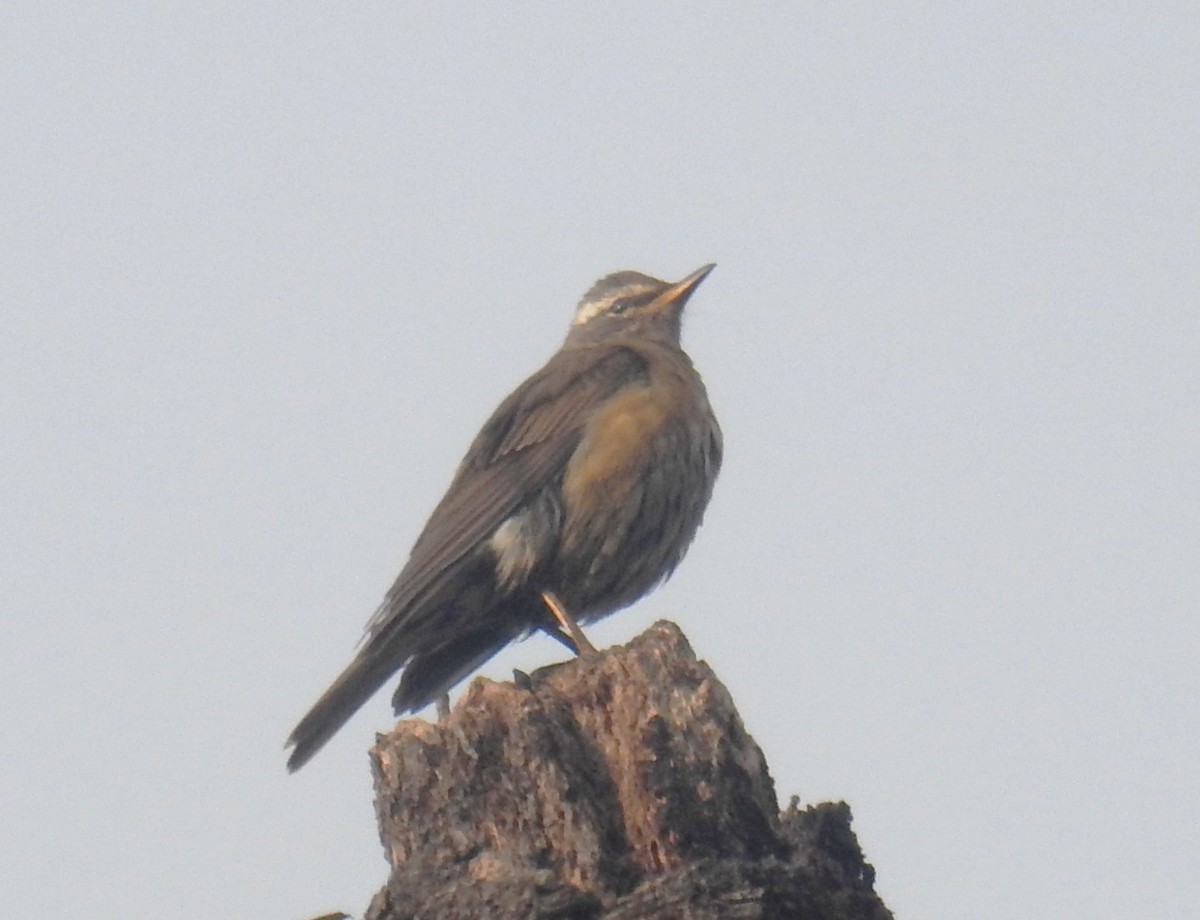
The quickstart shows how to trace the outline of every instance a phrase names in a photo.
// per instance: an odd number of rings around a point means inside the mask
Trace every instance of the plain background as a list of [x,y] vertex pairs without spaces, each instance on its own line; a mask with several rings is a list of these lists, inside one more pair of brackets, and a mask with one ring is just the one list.
[[[382,693],[298,776],[285,774],[282,740],[343,664],[471,437],[499,399],[557,348],[577,298],[598,276],[627,267],[674,279],[711,260],[720,265],[690,304],[684,336],[726,429],[727,461],[704,529],[672,583],[594,630],[598,643],[626,642],[658,617],[675,618],[728,686],[771,766],[781,799],[847,799],[882,896],[901,918],[1083,917],[1118,920],[1190,916],[1200,898],[1199,698],[1200,399],[1200,7],[1193,3],[691,4],[27,4],[10,7],[0,28],[2,526],[0,654],[0,912],[9,917],[306,917],[337,908],[360,914],[387,872],[375,835],[366,749],[392,722]],[[557,645],[534,637],[484,669],[497,678],[559,658]]]

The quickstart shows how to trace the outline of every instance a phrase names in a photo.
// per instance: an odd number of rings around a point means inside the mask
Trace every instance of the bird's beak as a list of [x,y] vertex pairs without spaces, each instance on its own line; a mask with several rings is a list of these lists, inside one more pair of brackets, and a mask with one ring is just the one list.
[[658,298],[658,303],[664,306],[672,306],[677,310],[681,310],[693,292],[715,267],[715,263],[710,263],[693,272],[686,277],[667,288]]

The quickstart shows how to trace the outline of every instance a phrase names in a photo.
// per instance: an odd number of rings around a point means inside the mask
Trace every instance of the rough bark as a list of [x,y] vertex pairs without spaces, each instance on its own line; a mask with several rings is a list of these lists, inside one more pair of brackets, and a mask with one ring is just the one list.
[[367,911],[368,920],[475,920],[479,918],[579,920],[799,918],[806,920],[883,920],[892,916],[873,892],[873,869],[863,861],[844,803],[780,810],[762,753],[742,724],[727,691],[704,662],[698,661],[678,627],[661,621],[631,643],[502,684],[478,678],[445,721],[405,720],[372,750],[381,838],[393,872]]

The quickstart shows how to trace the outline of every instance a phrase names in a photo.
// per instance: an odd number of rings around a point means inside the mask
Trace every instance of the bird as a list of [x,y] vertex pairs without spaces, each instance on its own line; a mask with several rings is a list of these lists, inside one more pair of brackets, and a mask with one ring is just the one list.
[[356,656],[295,727],[287,741],[289,772],[301,768],[382,685],[402,671],[391,702],[398,717],[444,699],[447,691],[511,642],[541,630],[579,655],[595,652],[580,628],[630,604],[666,580],[683,558],[701,523],[722,462],[723,438],[703,381],[680,343],[683,307],[716,265],[709,264],[672,283],[635,271],[617,271],[598,280],[579,301],[563,344],[542,367],[505,398],[480,430],[416,541],[405,565],[368,623]]

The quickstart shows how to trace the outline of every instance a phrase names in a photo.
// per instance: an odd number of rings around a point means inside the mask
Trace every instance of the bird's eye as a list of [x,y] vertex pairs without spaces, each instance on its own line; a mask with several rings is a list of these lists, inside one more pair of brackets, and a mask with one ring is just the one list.
[[634,302],[631,298],[622,298],[614,301],[610,307],[609,313],[619,314],[624,312],[632,306]]

